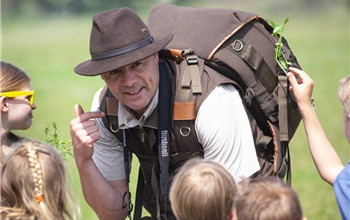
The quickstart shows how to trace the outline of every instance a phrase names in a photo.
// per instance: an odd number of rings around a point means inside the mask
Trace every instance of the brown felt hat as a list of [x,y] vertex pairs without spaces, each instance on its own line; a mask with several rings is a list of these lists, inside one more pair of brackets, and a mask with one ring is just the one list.
[[90,49],[91,59],[84,62],[76,66],[74,70],[77,74],[89,76],[95,76],[127,65],[150,56],[164,48],[172,39],[172,35],[166,36],[167,37],[154,38],[145,24],[139,16],[130,8],[122,8],[119,9],[103,12],[94,16],[90,39]]

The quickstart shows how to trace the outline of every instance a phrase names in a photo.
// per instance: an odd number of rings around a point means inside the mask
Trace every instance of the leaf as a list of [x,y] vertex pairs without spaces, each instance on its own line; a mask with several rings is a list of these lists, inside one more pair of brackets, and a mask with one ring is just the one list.
[[276,25],[271,19],[267,19],[268,23],[274,28],[276,27]]
[[282,34],[284,30],[284,28],[286,24],[289,20],[288,16],[284,21],[283,25],[277,25],[271,20],[270,19],[268,20],[273,28],[274,28],[272,33],[271,35],[275,37],[278,35],[280,35],[279,36],[275,45],[275,60],[280,68],[282,69],[284,73],[288,73],[287,72],[288,65],[291,65],[291,63],[286,59],[282,50],[283,46],[282,40],[283,38]]
[[53,131],[52,133],[49,127],[46,127],[44,130],[46,136],[45,141],[46,142],[50,144],[55,148],[58,150],[62,157],[66,160],[68,159],[68,155],[73,156],[72,152],[71,141],[63,142],[65,141],[60,140],[60,137],[58,132],[59,130],[57,124],[54,122],[52,123]]
[[282,30],[283,32],[283,27],[281,26],[276,26],[273,31],[273,34],[277,35],[275,34],[281,34]]

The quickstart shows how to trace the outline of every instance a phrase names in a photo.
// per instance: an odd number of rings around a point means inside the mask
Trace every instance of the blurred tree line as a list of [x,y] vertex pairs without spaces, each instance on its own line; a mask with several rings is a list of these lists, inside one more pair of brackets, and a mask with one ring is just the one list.
[[[121,7],[130,7],[136,10],[152,5],[159,4],[193,5],[199,5],[204,2],[210,0],[2,0],[1,7],[2,15],[9,15],[29,12],[40,13],[75,14],[79,14],[87,12],[104,10]],[[330,4],[343,3],[349,7],[350,0],[335,0],[331,1],[327,0],[294,0],[293,3],[304,9],[310,9],[322,7],[328,7]],[[289,0],[264,0],[264,4],[268,7],[269,4],[279,5],[288,4]],[[244,0],[217,0],[218,4],[221,2],[229,2],[233,3],[238,2],[244,2]],[[251,0],[248,2],[256,2],[261,4],[260,0]]]

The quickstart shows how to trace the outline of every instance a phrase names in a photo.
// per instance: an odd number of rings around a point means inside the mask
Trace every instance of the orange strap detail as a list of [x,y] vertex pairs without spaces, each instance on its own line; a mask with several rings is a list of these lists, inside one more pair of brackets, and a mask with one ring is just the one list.
[[184,59],[183,55],[182,57],[182,51],[184,50],[176,49],[164,49],[160,51],[159,52],[160,57],[163,57],[168,59],[173,60],[179,63],[183,61]]
[[118,116],[118,100],[117,100],[114,98],[112,98],[106,97],[106,101],[107,115],[114,116]]
[[173,120],[194,120],[195,118],[195,102],[174,102],[174,109]]

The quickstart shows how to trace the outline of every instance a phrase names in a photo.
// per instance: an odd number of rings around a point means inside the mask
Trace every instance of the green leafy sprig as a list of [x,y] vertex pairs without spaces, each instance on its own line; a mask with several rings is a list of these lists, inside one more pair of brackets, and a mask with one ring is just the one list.
[[283,25],[278,25],[271,20],[269,18],[268,21],[269,23],[273,28],[272,36],[278,36],[278,40],[275,45],[275,59],[280,68],[284,71],[285,74],[287,74],[288,65],[289,66],[292,64],[286,58],[282,50],[283,45],[282,41],[283,37],[283,34],[282,36],[286,24],[289,20],[288,16],[284,21]]
[[64,160],[68,160],[68,156],[73,156],[72,151],[71,141],[63,142],[65,141],[60,140],[60,137],[58,132],[59,130],[57,126],[56,122],[52,122],[52,126],[53,130],[51,128],[47,127],[45,127],[44,131],[46,136],[45,141],[47,143],[51,145],[58,150],[61,155],[64,159]]

